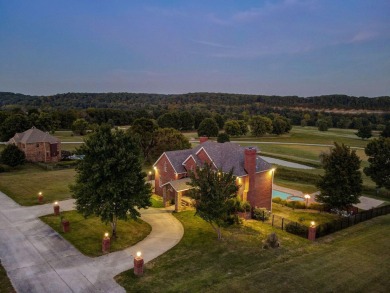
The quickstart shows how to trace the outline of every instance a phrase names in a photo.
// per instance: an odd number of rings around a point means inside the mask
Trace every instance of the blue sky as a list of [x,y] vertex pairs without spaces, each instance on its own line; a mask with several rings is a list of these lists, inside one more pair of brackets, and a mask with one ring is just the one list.
[[239,1],[221,0],[175,1],[60,0],[0,0],[0,91],[45,95],[68,92],[137,92],[160,93],[216,92],[306,96],[329,94],[345,94],[359,96],[375,96],[390,95],[390,0],[271,0],[265,1],[243,0]]

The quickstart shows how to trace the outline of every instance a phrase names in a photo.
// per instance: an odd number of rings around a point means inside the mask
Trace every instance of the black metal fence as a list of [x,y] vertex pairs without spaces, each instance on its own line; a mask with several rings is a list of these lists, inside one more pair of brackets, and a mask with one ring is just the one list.
[[385,215],[390,213],[390,205],[381,207],[375,208],[357,213],[348,217],[343,218],[319,225],[316,228],[316,238],[318,238],[338,231],[349,227],[373,218],[378,216]]
[[262,222],[270,225],[274,227],[296,235],[305,238],[309,237],[308,236],[308,227],[300,223],[286,219],[277,215],[269,214],[268,215],[265,211],[262,216],[258,219],[262,221]]

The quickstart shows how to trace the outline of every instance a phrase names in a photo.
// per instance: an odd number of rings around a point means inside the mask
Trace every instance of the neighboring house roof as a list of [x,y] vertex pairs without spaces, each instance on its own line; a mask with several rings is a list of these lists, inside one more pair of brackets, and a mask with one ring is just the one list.
[[52,144],[61,142],[56,138],[49,134],[38,129],[34,127],[31,128],[21,133],[16,133],[13,138],[12,138],[7,142],[10,143],[22,143],[26,144],[33,143],[47,142]]
[[[245,176],[247,173],[244,168],[245,156],[245,148],[237,144],[228,142],[223,143],[219,143],[211,141],[207,141],[191,149],[165,152],[166,155],[177,173],[185,173],[186,171],[183,163],[188,157],[192,155],[199,166],[200,161],[197,155],[201,150],[203,148],[210,158],[216,167],[224,172],[229,172],[233,167],[233,172],[235,176]],[[259,172],[271,169],[271,165],[259,156],[256,157],[256,172]]]

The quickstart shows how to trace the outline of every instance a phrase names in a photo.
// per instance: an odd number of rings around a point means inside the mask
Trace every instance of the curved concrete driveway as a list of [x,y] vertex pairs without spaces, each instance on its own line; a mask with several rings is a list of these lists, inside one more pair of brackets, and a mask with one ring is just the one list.
[[[113,280],[114,276],[133,267],[133,256],[136,251],[142,251],[145,262],[152,260],[177,244],[184,234],[184,230],[180,222],[172,216],[170,211],[166,209],[150,209],[141,211],[142,218],[152,226],[152,232],[143,240],[130,248],[95,258],[91,258],[83,255],[56,232],[36,217],[52,213],[52,204],[29,207],[22,207],[0,192],[0,256],[2,264],[5,268],[12,283],[17,292],[52,292],[124,292],[126,291]],[[60,201],[61,210],[74,210],[74,200]]]

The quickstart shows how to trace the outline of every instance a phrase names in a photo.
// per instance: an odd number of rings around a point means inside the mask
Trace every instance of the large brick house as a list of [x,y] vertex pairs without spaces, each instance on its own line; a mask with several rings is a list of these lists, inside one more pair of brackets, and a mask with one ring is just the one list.
[[8,142],[8,144],[12,144],[17,146],[21,150],[25,153],[26,159],[27,161],[36,162],[57,162],[61,160],[61,142],[56,138],[47,133],[40,130],[34,127],[21,133],[16,133]]
[[269,210],[272,208],[272,196],[273,170],[270,164],[257,155],[257,149],[253,147],[244,147],[230,142],[220,143],[209,141],[203,137],[200,140],[200,144],[192,149],[164,152],[154,164],[155,176],[155,193],[163,197],[164,204],[167,205],[170,201],[175,201],[175,210],[179,211],[182,196],[191,188],[187,183],[191,180],[188,177],[188,172],[194,170],[196,166],[200,166],[206,162],[212,163],[216,170],[220,169],[224,172],[229,172],[233,167],[233,172],[237,179],[237,185],[240,186],[238,193],[241,199],[250,203],[252,207],[263,207]]

